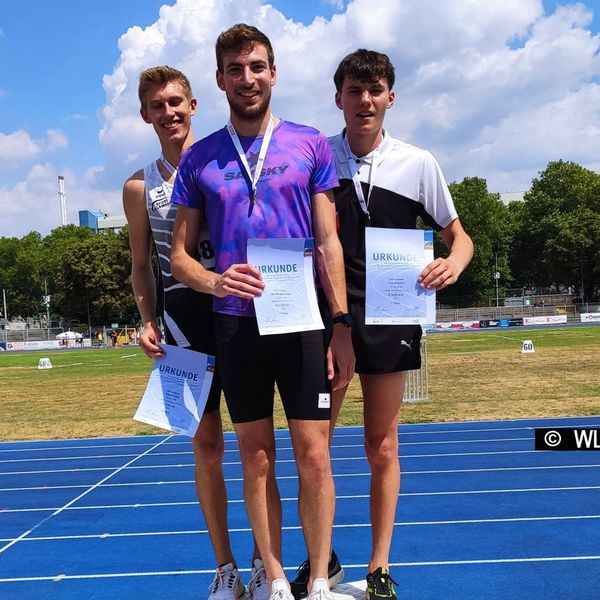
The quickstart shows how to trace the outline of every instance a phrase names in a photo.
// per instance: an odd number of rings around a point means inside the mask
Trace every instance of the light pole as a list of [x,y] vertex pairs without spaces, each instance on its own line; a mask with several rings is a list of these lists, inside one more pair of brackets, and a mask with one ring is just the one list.
[[495,243],[493,248],[495,256],[495,263],[494,274],[495,284],[496,304],[496,308],[500,307],[499,306],[499,284],[500,274],[498,270],[498,257],[499,247],[497,243]]
[[7,305],[6,300],[6,291],[7,290],[3,289],[3,298],[4,314],[4,318],[8,321]]

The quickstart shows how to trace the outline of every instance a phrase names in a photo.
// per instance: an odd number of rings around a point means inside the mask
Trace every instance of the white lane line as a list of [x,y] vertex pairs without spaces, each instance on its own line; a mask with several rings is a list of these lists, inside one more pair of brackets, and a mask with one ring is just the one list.
[[[399,456],[400,460],[420,458],[426,459],[431,458],[438,459],[444,457],[463,457],[486,456],[528,454],[548,455],[557,453],[549,451],[521,450],[511,451],[473,452],[453,453],[413,454],[402,454]],[[83,467],[85,468],[34,470],[0,472],[0,476],[40,474],[71,473],[80,473],[90,471],[107,471],[113,467]],[[195,465],[191,461],[190,463],[147,465],[129,467],[128,470],[181,468],[191,468]],[[357,457],[332,457],[331,462],[342,461],[367,461],[365,456]],[[225,461],[222,466],[240,466],[242,462],[236,461],[229,462]],[[276,464],[289,463],[295,463],[293,459],[288,460],[278,460]]]
[[104,478],[61,507],[57,509],[51,514],[46,517],[30,529],[21,534],[20,536],[14,539],[0,548],[0,554],[1,554],[26,537],[50,519],[55,516],[66,510],[72,509],[74,504],[89,493],[95,489],[100,485],[146,454],[152,449],[161,445],[167,438],[159,442],[152,448],[147,450],[124,465],[115,470]]
[[[496,472],[525,471],[569,469],[576,469],[599,468],[600,464],[575,464],[573,465],[558,465],[511,467],[501,467],[466,469],[418,470],[413,471],[407,470],[402,470],[402,476],[427,475],[436,474],[477,473]],[[159,481],[141,482],[113,483],[102,484],[100,487],[104,488],[111,487],[125,487],[148,486],[152,485],[159,486],[165,486],[185,484],[193,484],[194,480],[188,480]],[[64,489],[85,488],[89,486],[83,485],[61,485],[57,486],[39,486],[8,488],[0,488],[0,493],[4,492],[25,491],[47,491]],[[369,472],[360,473],[353,473],[333,474],[334,478],[361,477],[368,477],[372,474]],[[277,480],[283,480],[298,479],[297,475],[291,475],[287,476],[277,476]],[[238,482],[243,481],[243,478],[225,478],[225,482]]]
[[[419,442],[401,442],[401,447],[422,445],[455,444],[488,443],[522,441],[527,441],[534,442],[533,437],[512,438],[479,439],[471,440],[450,440]],[[127,457],[134,456],[134,454],[110,454],[106,455],[57,457],[8,459],[0,460],[0,464],[4,463],[27,462],[33,462],[57,460],[72,460],[101,459],[115,457]],[[152,453],[152,456],[166,456],[193,455],[193,451],[182,451],[180,452],[170,452]],[[365,444],[349,444],[347,445],[337,445],[332,448],[362,448]],[[294,449],[291,447],[278,447],[276,451],[291,451]],[[225,452],[235,453],[239,452],[238,448],[225,450]]]
[[[394,523],[393,527],[412,527],[481,524],[517,523],[590,520],[600,519],[600,515],[563,515],[561,516],[521,517],[486,519],[475,519],[428,521],[418,521],[398,522]],[[178,531],[152,531],[146,532],[112,533],[29,537],[22,542],[32,542],[90,539],[124,538],[174,536],[208,535],[208,530],[182,530]],[[334,524],[335,529],[371,528],[371,523],[358,523],[356,524]],[[229,533],[250,533],[252,528],[230,528]],[[287,531],[300,530],[301,526],[285,526],[281,528]]]
[[[46,576],[11,578],[0,578],[0,583],[8,583],[42,581],[78,580],[87,579],[103,579],[133,577],[166,576],[199,575],[214,574],[214,569],[160,571],[90,574],[83,574],[73,575],[61,574]],[[409,567],[464,565],[489,564],[523,563],[567,562],[578,561],[593,561],[600,560],[600,555],[591,555],[589,556],[569,556],[535,557],[463,560],[445,561],[431,561],[390,563],[390,567]],[[344,568],[366,569],[369,564],[353,564],[344,566]],[[296,571],[298,566],[285,567],[285,571]],[[239,571],[245,573],[250,572],[250,568],[240,568]]]
[[[596,486],[576,486],[533,488],[513,488],[447,491],[425,492],[403,492],[398,496],[403,498],[416,496],[420,497],[433,496],[452,496],[461,495],[527,493],[562,491],[585,491],[600,490],[600,485]],[[52,507],[44,507],[9,509],[0,510],[0,515],[5,514],[35,512],[45,512],[57,510],[79,511],[94,510],[122,509],[181,506],[197,506],[197,500],[191,501],[182,501],[147,503],[79,506],[72,506],[68,505],[59,509]],[[371,498],[369,494],[354,494],[350,495],[336,495],[336,500],[354,500]],[[297,496],[280,498],[282,502],[297,501]],[[230,500],[227,504],[235,504],[244,503],[243,499]]]

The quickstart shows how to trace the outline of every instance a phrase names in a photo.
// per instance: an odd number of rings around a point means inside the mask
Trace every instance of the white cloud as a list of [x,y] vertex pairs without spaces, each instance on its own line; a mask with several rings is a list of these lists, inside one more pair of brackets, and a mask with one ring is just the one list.
[[0,133],[0,164],[5,168],[24,163],[30,160],[40,153],[41,149],[40,145],[30,137],[29,133],[22,129],[20,129],[9,134]]
[[[106,101],[100,112],[102,126],[99,135],[106,163],[69,184],[69,204],[87,195],[83,207],[120,211],[120,187],[126,177],[160,153],[154,131],[140,119],[136,82],[141,70],[157,64],[172,64],[188,74],[198,101],[198,112],[193,121],[197,139],[224,125],[228,114],[226,100],[215,84],[214,44],[217,34],[238,21],[253,23],[270,36],[275,50],[279,78],[272,97],[276,115],[315,126],[330,134],[342,128],[341,114],[334,105],[332,75],[341,57],[361,46],[388,53],[396,67],[396,104],[387,116],[386,127],[395,136],[433,150],[450,181],[475,175],[487,178],[491,190],[524,190],[548,161],[563,158],[597,169],[600,143],[600,36],[590,32],[591,12],[582,4],[564,5],[551,14],[545,13],[541,0],[423,0],[416,2],[353,0],[329,20],[317,18],[308,26],[293,21],[261,0],[179,0],[172,6],[163,6],[155,23],[144,29],[132,27],[119,40],[120,57],[112,72],[103,78]],[[30,160],[41,148],[23,130],[0,138],[0,151]],[[25,198],[33,193],[32,170],[22,190]],[[24,145],[5,138],[19,134]]]
[[194,123],[197,138],[225,124],[227,109],[225,99],[214,83],[214,41],[218,33],[237,21],[252,22],[268,34],[274,46],[279,77],[272,101],[277,115],[316,126],[330,134],[342,127],[341,115],[334,105],[332,75],[341,57],[360,46],[387,52],[397,68],[396,105],[388,114],[386,126],[396,136],[433,150],[451,180],[475,174],[489,179],[489,185],[523,189],[550,159],[566,158],[590,165],[600,146],[597,87],[593,82],[600,74],[600,36],[590,34],[591,14],[581,3],[558,8],[553,14],[545,14],[540,0],[482,0],[405,2],[358,0],[348,3],[343,13],[305,25],[291,21],[271,7],[256,0],[226,0],[215,5],[211,0],[179,0],[173,7],[163,6],[158,20],[146,29],[134,27],[119,39],[120,59],[113,72],[104,79],[107,102],[103,109],[100,139],[109,160],[105,176],[125,177],[137,158],[140,166],[158,153],[158,144],[150,128],[138,117],[137,76],[141,70],[155,64],[170,63],[188,73],[200,105]]
[[0,221],[0,237],[20,237],[35,229],[44,235],[60,225],[60,209],[57,178],[59,174],[65,177],[65,185],[68,223],[79,224],[78,211],[84,209],[95,210],[100,209],[109,214],[122,214],[121,197],[120,191],[108,192],[99,190],[94,184],[94,179],[92,175],[93,167],[81,178],[71,171],[59,171],[51,163],[35,164],[29,172],[25,180],[12,187],[0,186],[0,207],[2,207],[2,217]]
[[53,129],[49,129],[46,133],[46,149],[49,151],[53,151],[63,149],[68,147],[68,139],[66,135],[60,130]]

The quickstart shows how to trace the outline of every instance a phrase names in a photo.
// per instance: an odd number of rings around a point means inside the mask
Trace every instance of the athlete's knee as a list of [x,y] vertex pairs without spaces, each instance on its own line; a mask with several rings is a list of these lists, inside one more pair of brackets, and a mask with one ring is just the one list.
[[274,468],[275,458],[275,447],[271,443],[253,439],[239,439],[240,449],[240,453],[243,465],[245,476],[249,476],[255,478],[260,478],[264,477]]
[[329,449],[326,444],[310,444],[304,447],[296,449],[295,454],[296,461],[300,477],[307,476],[315,480],[322,480],[330,475],[331,469]]
[[392,435],[385,435],[365,437],[365,451],[369,462],[372,467],[375,466],[386,467],[393,463],[398,461],[398,442],[397,433]]
[[215,419],[208,418],[205,422],[201,424],[200,428],[192,442],[196,464],[202,468],[211,468],[222,463],[224,452],[224,441],[220,421],[217,423]]

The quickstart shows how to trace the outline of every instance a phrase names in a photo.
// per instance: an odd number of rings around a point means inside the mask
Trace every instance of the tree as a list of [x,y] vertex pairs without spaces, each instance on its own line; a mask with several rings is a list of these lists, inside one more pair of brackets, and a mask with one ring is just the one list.
[[525,194],[524,203],[519,216],[518,231],[515,238],[515,253],[513,259],[513,267],[516,275],[523,284],[533,287],[552,287],[557,291],[573,288],[578,291],[582,298],[590,299],[599,292],[600,266],[600,175],[577,164],[563,160],[549,163],[546,169],[539,173],[539,177],[533,180],[531,190]]
[[[472,262],[459,279],[457,283],[439,292],[438,299],[442,304],[464,305],[488,302],[495,297],[495,282],[494,277],[496,253],[498,260],[498,269],[503,285],[511,281],[511,274],[508,260],[513,232],[510,212],[500,199],[498,194],[488,193],[486,179],[475,177],[464,178],[460,183],[451,183],[449,187],[462,224],[468,234],[473,240],[475,251]],[[437,256],[448,255],[442,240],[438,238],[435,250]]]
[[62,307],[63,313],[70,318],[85,322],[88,320],[88,309],[90,321],[94,323],[108,323],[116,321],[129,321],[135,313],[135,308],[129,278],[131,266],[131,257],[127,241],[127,232],[116,234],[110,232],[104,232],[73,243],[62,262],[58,283],[64,295]]

